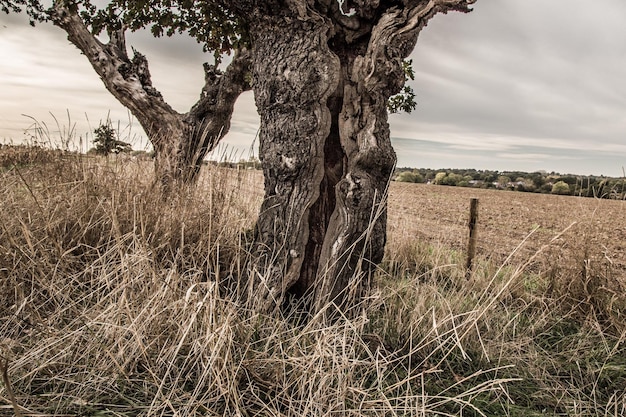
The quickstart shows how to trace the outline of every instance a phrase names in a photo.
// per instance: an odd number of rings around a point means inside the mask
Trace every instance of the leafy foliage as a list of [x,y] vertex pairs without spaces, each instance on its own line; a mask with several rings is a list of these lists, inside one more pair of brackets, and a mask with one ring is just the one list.
[[94,131],[95,137],[94,141],[96,154],[107,156],[112,153],[115,154],[128,153],[133,149],[129,143],[119,140],[116,132],[112,127],[109,120],[106,124],[102,124]]
[[[387,106],[390,113],[395,113],[402,112],[411,113],[417,107],[417,103],[415,100],[415,94],[412,88],[405,84],[400,93],[390,97]],[[414,71],[412,65],[412,60],[404,60],[402,64],[402,68],[405,75],[405,83],[410,80],[414,80]]]
[[399,174],[395,179],[395,181],[402,182],[420,183],[424,182],[424,178],[423,177],[419,172],[411,171],[404,171]]
[[46,17],[45,8],[40,1],[34,0],[0,0],[0,10],[8,14],[12,12],[17,13],[24,11],[29,15],[30,23],[33,27],[36,21],[43,21]]
[[223,7],[215,2],[186,0],[178,1],[137,1],[115,0],[108,3],[107,8],[97,9],[90,5],[81,13],[81,17],[90,24],[94,33],[99,33],[104,30],[128,28],[134,31],[143,28],[150,28],[151,33],[157,38],[164,35],[171,36],[177,33],[186,33],[202,44],[205,52],[213,51],[218,62],[222,54],[228,54],[234,49],[247,45],[249,40],[245,26],[239,19]]
[[556,182],[552,187],[552,193],[555,194],[559,194],[563,195],[564,194],[570,194],[570,189],[568,184],[561,180],[561,181]]
[[388,109],[391,114],[396,113],[403,112],[410,113],[417,107],[417,103],[415,100],[415,94],[413,90],[409,85],[405,85],[400,93],[391,97],[388,102]]
[[[66,1],[66,3],[80,13],[81,17],[94,34],[107,33],[122,29],[139,30],[147,27],[156,38],[164,35],[171,36],[177,33],[186,33],[202,44],[205,52],[213,51],[218,62],[222,54],[229,54],[233,49],[248,45],[249,39],[245,25],[231,13],[217,2],[189,0],[174,1],[168,0],[142,0],[138,1],[118,0],[109,1],[104,7],[99,7],[89,0]],[[0,0],[0,10],[6,13],[19,13],[25,11],[30,18],[31,25],[48,20],[53,16],[53,8],[37,0]]]

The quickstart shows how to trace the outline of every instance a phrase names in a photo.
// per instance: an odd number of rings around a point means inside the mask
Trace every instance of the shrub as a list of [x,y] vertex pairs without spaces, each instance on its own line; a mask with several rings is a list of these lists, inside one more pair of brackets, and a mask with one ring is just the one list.
[[424,179],[422,175],[418,173],[411,171],[405,171],[401,173],[395,178],[395,181],[402,182],[419,183],[423,183]]
[[95,149],[94,147],[95,153],[106,156],[110,154],[128,153],[132,151],[132,147],[129,143],[119,140],[117,132],[112,128],[110,120],[107,120],[107,122],[101,125],[94,131],[95,137],[94,141]]
[[566,195],[570,194],[570,187],[566,182],[562,181],[558,181],[552,186],[551,193],[554,194],[562,195]]

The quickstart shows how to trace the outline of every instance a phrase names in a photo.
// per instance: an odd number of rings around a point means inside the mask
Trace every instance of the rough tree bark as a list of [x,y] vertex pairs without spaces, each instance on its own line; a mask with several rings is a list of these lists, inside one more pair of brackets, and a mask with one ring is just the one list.
[[[249,296],[253,308],[263,311],[280,304],[286,292],[306,275],[305,280],[314,280],[317,267],[309,251],[316,251],[324,238],[326,217],[320,212],[331,209],[332,204],[316,203],[320,198],[320,184],[326,179],[325,154],[330,154],[337,149],[325,149],[327,140],[330,135],[333,116],[327,104],[337,87],[339,81],[340,61],[330,50],[328,44],[331,27],[323,18],[301,19],[282,16],[262,16],[252,27],[254,62],[253,66],[255,99],[260,116],[259,153],[263,166],[265,182],[265,195],[257,223],[257,235],[253,253],[256,259]],[[299,284],[300,289],[304,292],[307,284]],[[285,28],[284,21],[289,21],[289,26]],[[314,204],[319,210],[311,210]]]
[[345,312],[367,289],[372,272],[382,259],[386,237],[387,188],[396,159],[390,140],[386,101],[401,90],[405,79],[401,64],[414,48],[419,33],[435,14],[453,10],[467,12],[475,0],[355,0],[351,2],[332,0],[292,0],[276,1],[232,0],[227,4],[250,23],[253,58],[254,89],[258,111],[261,116],[260,153],[265,179],[265,195],[257,224],[257,235],[254,250],[255,260],[247,298],[250,306],[261,311],[269,311],[280,305],[289,293],[299,297],[311,296],[310,305],[315,312],[332,302]]
[[212,150],[228,131],[235,101],[242,92],[249,89],[250,53],[246,48],[236,51],[231,63],[224,72],[211,65],[205,64],[205,82],[199,101],[186,113],[179,113],[166,103],[159,91],[153,87],[146,57],[135,50],[132,59],[128,57],[124,28],[109,33],[109,42],[104,44],[91,33],[73,6],[64,1],[55,1],[51,21],[66,32],[69,40],[85,55],[111,94],[135,116],[145,131],[155,150],[155,179],[166,194],[180,186],[194,184],[202,162],[207,153]]

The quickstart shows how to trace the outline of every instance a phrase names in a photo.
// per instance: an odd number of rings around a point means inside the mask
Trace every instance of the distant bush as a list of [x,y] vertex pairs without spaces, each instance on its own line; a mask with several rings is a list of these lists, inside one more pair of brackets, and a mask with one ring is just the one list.
[[94,143],[95,147],[94,149],[95,153],[106,156],[112,153],[114,154],[127,153],[131,152],[132,148],[129,143],[119,140],[117,132],[112,128],[110,120],[107,120],[107,122],[99,126],[94,132],[95,136]]
[[552,194],[566,195],[570,194],[570,188],[568,184],[566,182],[562,181],[558,181],[553,185],[551,190]]
[[449,173],[441,180],[440,184],[444,185],[455,186],[459,183],[463,181],[463,176],[459,174],[455,173]]
[[447,174],[446,172],[438,172],[435,176],[434,180],[434,184],[441,185],[442,185],[445,178],[446,178]]
[[424,179],[422,175],[416,172],[409,171],[405,171],[401,173],[395,178],[395,181],[402,182],[419,183],[423,183]]

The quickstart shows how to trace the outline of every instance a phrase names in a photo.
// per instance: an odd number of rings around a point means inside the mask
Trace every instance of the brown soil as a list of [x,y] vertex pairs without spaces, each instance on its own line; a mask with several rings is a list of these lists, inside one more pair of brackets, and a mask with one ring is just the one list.
[[626,279],[626,202],[577,197],[429,185],[393,182],[390,189],[389,208],[389,237],[391,242],[397,239],[418,239],[435,244],[442,244],[458,250],[465,250],[469,232],[468,226],[470,198],[479,198],[478,239],[477,254],[501,264],[512,253],[511,262],[527,262],[535,253],[540,252],[534,259],[533,268],[544,271],[562,263],[575,264],[573,270],[588,271],[598,267],[604,270],[610,269],[611,275]]

